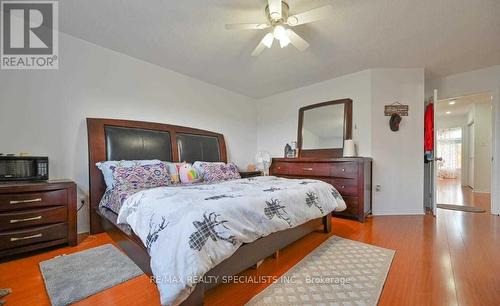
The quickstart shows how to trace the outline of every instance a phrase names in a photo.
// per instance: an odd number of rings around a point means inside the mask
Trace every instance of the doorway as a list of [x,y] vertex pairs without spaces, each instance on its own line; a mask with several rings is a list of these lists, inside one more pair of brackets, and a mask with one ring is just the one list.
[[437,204],[449,204],[480,207],[490,212],[491,202],[492,136],[492,122],[491,93],[479,94],[437,101],[435,113],[436,145],[436,162],[437,178],[435,182],[436,200]]

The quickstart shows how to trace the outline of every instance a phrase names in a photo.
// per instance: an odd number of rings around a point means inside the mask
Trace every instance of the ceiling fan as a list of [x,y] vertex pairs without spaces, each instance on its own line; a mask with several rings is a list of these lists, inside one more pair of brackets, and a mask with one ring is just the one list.
[[302,52],[309,47],[310,44],[288,27],[292,27],[324,19],[332,15],[333,9],[331,5],[324,6],[301,13],[295,15],[289,16],[289,6],[285,1],[279,0],[268,0],[268,5],[266,6],[265,11],[268,21],[267,23],[248,23],[226,24],[226,30],[260,30],[272,28],[270,32],[266,34],[251,54],[253,56],[258,56],[266,47],[270,49],[275,38],[279,41],[281,48],[287,47],[290,43]]

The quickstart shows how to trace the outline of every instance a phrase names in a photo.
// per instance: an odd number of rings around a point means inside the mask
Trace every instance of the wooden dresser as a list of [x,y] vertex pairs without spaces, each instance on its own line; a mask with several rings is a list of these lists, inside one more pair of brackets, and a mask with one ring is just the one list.
[[354,218],[364,223],[366,215],[371,212],[372,184],[372,159],[360,157],[352,158],[302,158],[273,158],[270,170],[271,175],[290,178],[305,178],[318,179],[331,184],[340,192],[346,203],[347,209],[341,212],[335,212],[334,215],[343,217]]
[[8,183],[0,182],[0,258],[61,244],[68,244],[73,246],[77,244],[76,215],[76,186],[74,182],[68,181],[50,181],[46,182]]

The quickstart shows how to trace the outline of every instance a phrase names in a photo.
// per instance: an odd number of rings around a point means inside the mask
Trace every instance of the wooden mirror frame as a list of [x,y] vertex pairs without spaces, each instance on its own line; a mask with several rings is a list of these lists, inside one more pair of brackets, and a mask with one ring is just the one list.
[[344,123],[343,140],[352,139],[352,99],[340,99],[306,106],[299,109],[298,128],[297,143],[297,147],[299,151],[298,156],[301,157],[332,158],[341,157],[343,156],[343,148],[319,149],[306,149],[302,150],[302,143],[303,125],[304,111],[316,108],[339,104],[344,104]]

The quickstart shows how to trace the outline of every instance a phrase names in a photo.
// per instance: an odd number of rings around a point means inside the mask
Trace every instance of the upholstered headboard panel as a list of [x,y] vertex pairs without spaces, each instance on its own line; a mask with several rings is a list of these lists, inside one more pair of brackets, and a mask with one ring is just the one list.
[[144,129],[123,127],[111,126],[105,126],[106,154],[106,160],[146,160],[157,159],[165,161],[172,161],[172,150],[170,133],[167,131],[159,131]]
[[176,137],[177,139],[177,144],[179,155],[179,159],[186,162],[203,161],[216,162],[221,161],[220,147],[218,138],[214,136],[210,136],[200,135],[181,133],[177,133]]
[[156,159],[177,162],[185,161],[190,162],[199,161],[220,161],[227,162],[226,148],[223,135],[209,131],[179,126],[156,123],[124,120],[87,118],[89,158],[90,220],[90,230],[92,234],[102,232],[100,217],[97,212],[99,203],[106,188],[104,180],[100,170],[94,165],[98,162],[106,160],[133,160]]

